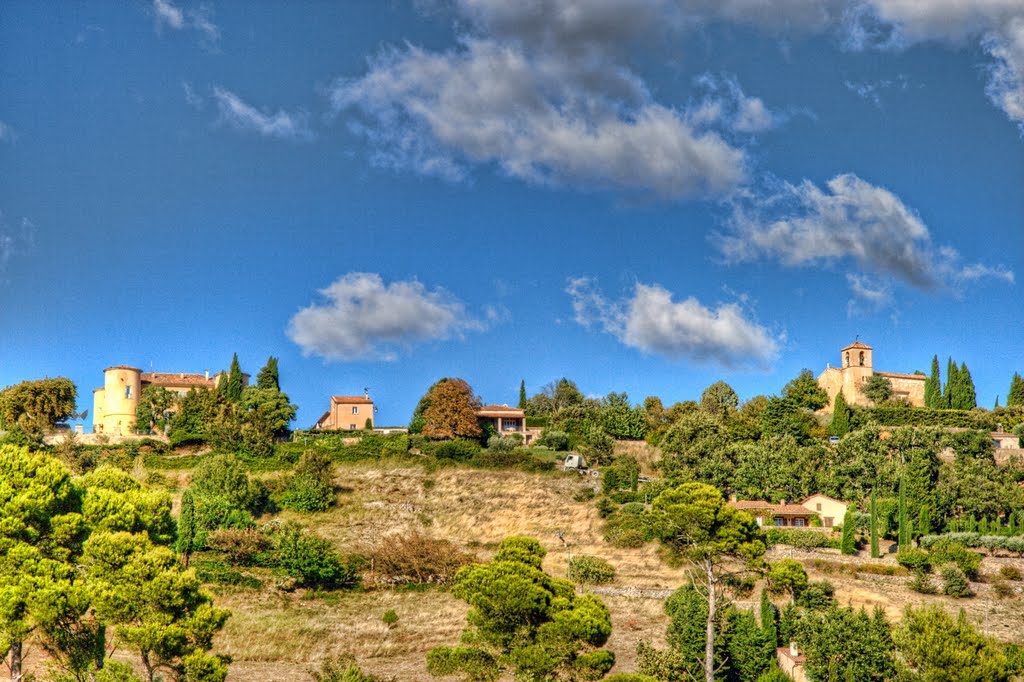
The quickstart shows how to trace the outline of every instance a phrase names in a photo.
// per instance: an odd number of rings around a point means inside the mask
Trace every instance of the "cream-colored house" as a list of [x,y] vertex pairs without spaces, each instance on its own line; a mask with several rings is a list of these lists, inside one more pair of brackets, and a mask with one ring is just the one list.
[[841,525],[848,509],[848,504],[841,501],[822,494],[815,494],[808,497],[801,502],[801,506],[818,515],[824,528],[831,528],[837,525]]
[[826,391],[830,402],[822,411],[831,414],[836,395],[842,390],[846,402],[851,405],[870,406],[870,401],[861,393],[861,388],[868,378],[874,375],[882,376],[889,380],[894,398],[906,400],[911,406],[924,407],[924,386],[927,376],[920,374],[909,374],[874,371],[873,366],[873,348],[861,342],[856,341],[841,350],[841,367],[829,367],[817,377],[818,384]]
[[372,429],[374,424],[374,404],[367,394],[363,396],[331,396],[330,407],[317,422],[313,428],[323,430],[344,430],[353,431],[368,428]]
[[525,418],[525,413],[522,409],[509,407],[508,405],[486,405],[475,411],[480,423],[492,425],[498,435],[503,436],[514,434],[520,434],[527,441],[527,434]]
[[[104,386],[93,390],[93,432],[120,435],[131,433],[134,425],[141,392],[150,385],[160,386],[183,397],[193,388],[215,389],[223,372],[211,376],[208,371],[203,374],[152,372],[143,372],[138,368],[121,365],[105,368],[104,373]],[[244,373],[243,382],[247,385],[249,376]]]

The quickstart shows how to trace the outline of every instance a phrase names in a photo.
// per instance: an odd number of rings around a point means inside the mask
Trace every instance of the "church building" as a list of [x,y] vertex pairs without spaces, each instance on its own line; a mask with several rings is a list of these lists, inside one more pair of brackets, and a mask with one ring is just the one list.
[[829,367],[817,377],[818,384],[825,390],[829,398],[829,403],[822,411],[830,413],[833,408],[835,398],[841,389],[846,401],[849,405],[870,406],[872,402],[863,395],[860,389],[870,376],[877,375],[888,379],[892,388],[894,399],[902,399],[916,407],[924,407],[924,387],[927,377],[922,374],[909,374],[874,371],[873,366],[873,348],[857,340],[841,350],[841,367]]

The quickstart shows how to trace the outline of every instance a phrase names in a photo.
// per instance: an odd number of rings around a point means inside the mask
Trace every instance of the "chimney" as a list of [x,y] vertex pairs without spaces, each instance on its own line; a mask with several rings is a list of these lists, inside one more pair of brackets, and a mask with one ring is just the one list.
[[737,496],[735,493],[731,493],[728,498],[728,502],[735,503],[737,500]]
[[795,641],[791,641],[789,645],[789,652],[792,657],[795,658],[799,656],[799,651]]
[[786,505],[787,504],[787,500],[784,498],[780,500],[780,504],[782,505]]
[[205,379],[208,381],[210,378],[210,372],[207,368],[204,372]]

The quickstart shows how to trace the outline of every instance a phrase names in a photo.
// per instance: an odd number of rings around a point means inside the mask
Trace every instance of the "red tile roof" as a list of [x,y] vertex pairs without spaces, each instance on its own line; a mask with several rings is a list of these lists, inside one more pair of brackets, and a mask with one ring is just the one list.
[[843,351],[850,349],[862,349],[871,350],[871,347],[863,343],[858,340],[843,348]]
[[525,417],[525,413],[522,409],[510,407],[506,405],[486,405],[476,410],[477,416],[500,416],[517,417],[521,418]]
[[147,383],[159,386],[201,386],[206,387],[213,386],[217,383],[214,377],[207,378],[204,374],[176,373],[144,372],[140,377],[142,383]]
[[814,513],[802,506],[797,504],[776,504],[765,501],[730,501],[729,504],[737,509],[746,510],[756,510],[763,509],[775,515],[811,515]]
[[373,400],[363,396],[331,396],[331,400],[333,403],[348,404],[373,404]]
[[882,376],[903,379],[907,379],[918,380],[923,382],[927,380],[927,376],[919,374],[893,373],[891,372],[880,372],[876,371],[874,374]]

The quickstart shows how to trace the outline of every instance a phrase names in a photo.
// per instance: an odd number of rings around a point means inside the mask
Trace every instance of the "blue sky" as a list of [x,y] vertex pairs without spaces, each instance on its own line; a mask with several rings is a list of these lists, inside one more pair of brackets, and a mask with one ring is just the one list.
[[235,351],[252,374],[272,355],[280,357],[283,386],[300,408],[298,426],[309,426],[327,407],[327,396],[370,390],[379,405],[378,423],[404,424],[424,389],[441,376],[462,376],[487,402],[514,403],[521,378],[531,394],[564,374],[592,396],[626,390],[634,402],[659,394],[667,403],[694,398],[716,379],[728,381],[743,398],[775,393],[804,366],[820,373],[855,336],[873,346],[879,371],[927,370],[933,353],[968,363],[983,407],[1004,399],[1013,371],[1024,371],[1021,278],[1024,274],[1024,5],[1018,0],[533,0],[443,0],[342,2],[13,2],[0,7],[0,385],[60,374],[75,380],[85,410],[106,366],[125,363],[156,371],[221,370]]

